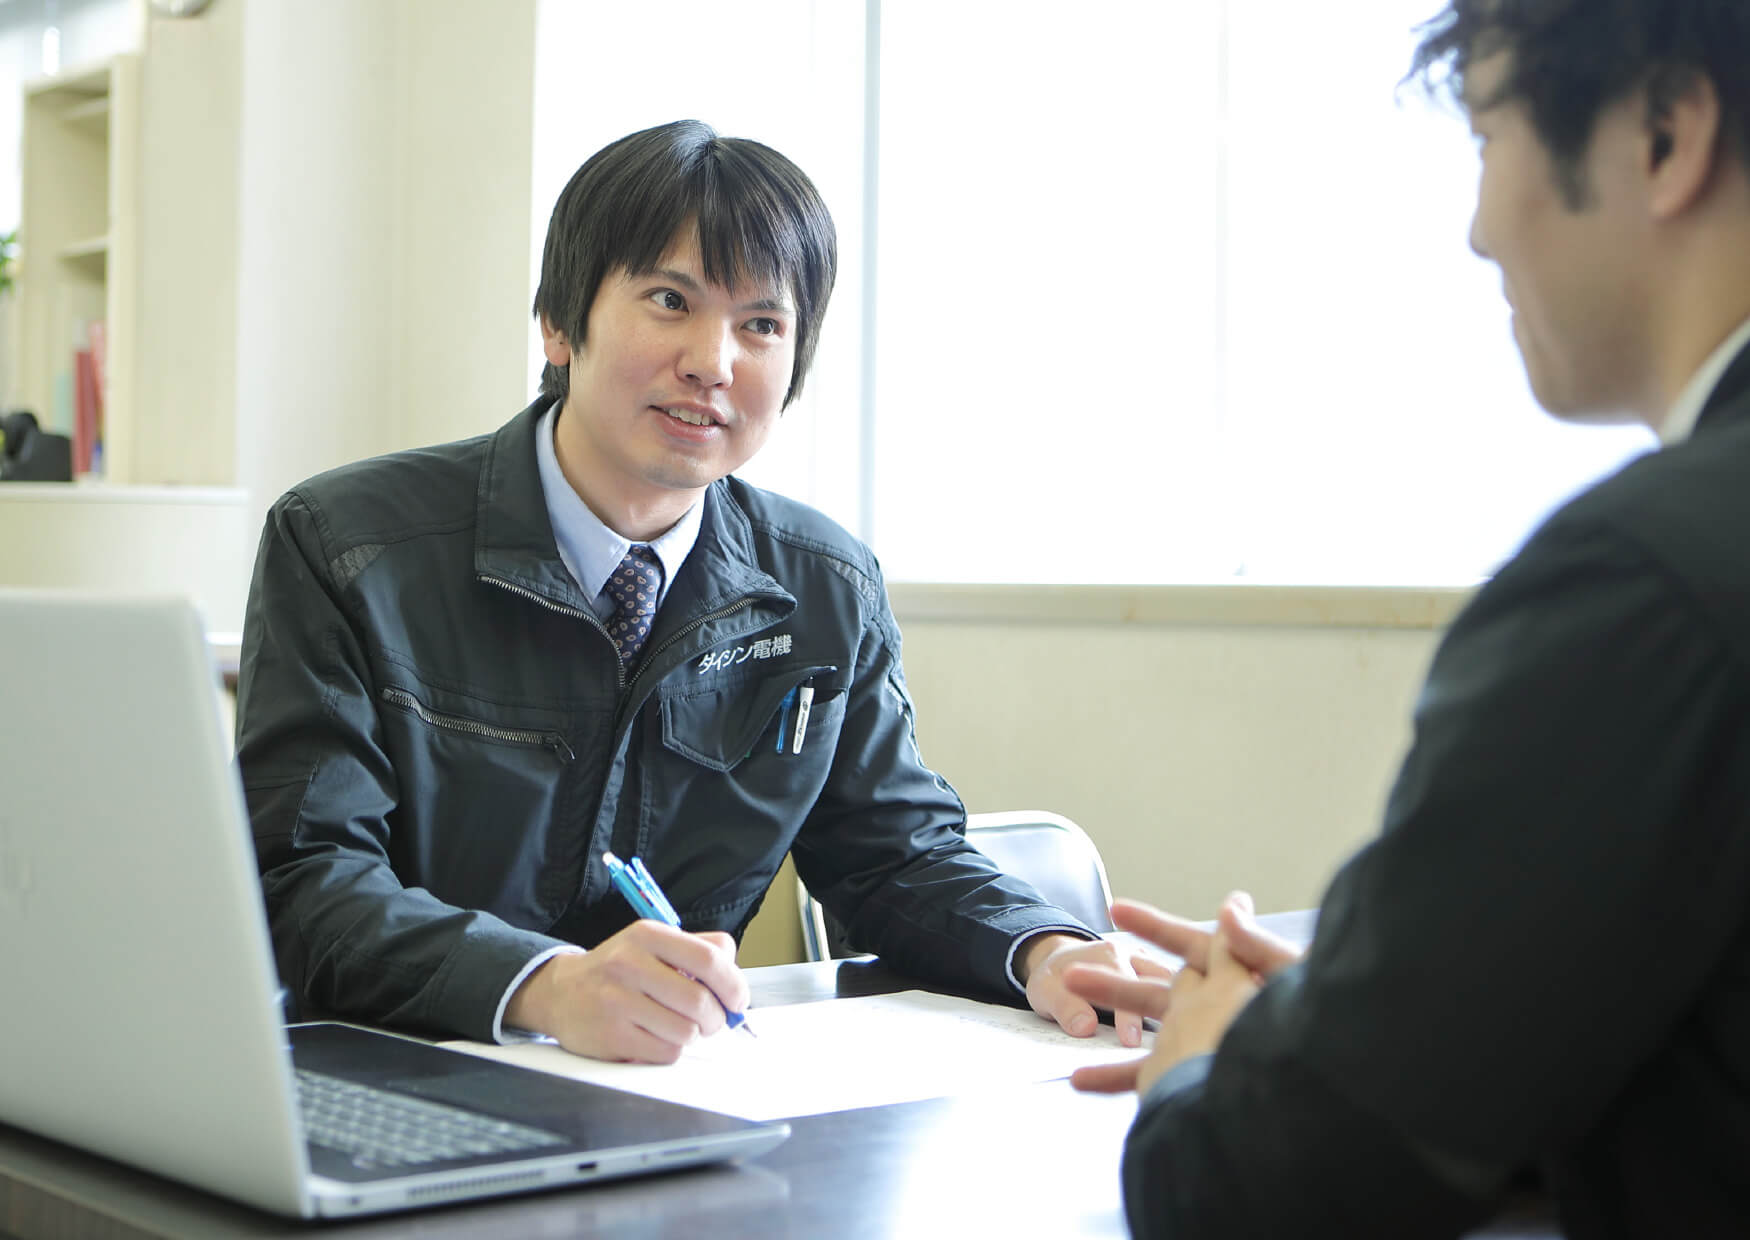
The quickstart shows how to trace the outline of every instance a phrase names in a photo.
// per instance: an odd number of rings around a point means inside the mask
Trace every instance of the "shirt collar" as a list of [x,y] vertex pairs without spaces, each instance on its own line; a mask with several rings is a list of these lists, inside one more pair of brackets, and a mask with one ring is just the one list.
[[[596,600],[613,571],[617,568],[633,544],[605,525],[589,508],[565,478],[557,460],[554,436],[560,401],[542,414],[535,435],[538,473],[560,558],[586,597]],[[696,541],[701,527],[703,505],[696,502],[672,527],[648,543],[663,567],[663,578],[658,597],[659,607]]]
[[1660,431],[1660,438],[1665,447],[1684,442],[1691,434],[1712,393],[1732,361],[1745,346],[1750,344],[1750,319],[1747,319],[1714,350],[1691,377],[1668,412]]

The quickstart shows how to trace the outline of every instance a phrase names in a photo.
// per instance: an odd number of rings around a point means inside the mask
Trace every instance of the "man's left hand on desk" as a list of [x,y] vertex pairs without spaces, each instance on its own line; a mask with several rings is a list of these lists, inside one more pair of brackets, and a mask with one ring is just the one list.
[[[1139,971],[1148,977],[1172,976],[1163,966],[1140,957],[1130,957],[1120,945],[1106,940],[1089,941],[1073,935],[1046,932],[1024,942],[1016,955],[1016,976],[1025,984],[1027,1000],[1035,1012],[1058,1023],[1066,1032],[1078,1037],[1091,1036],[1099,1026],[1095,1007],[1068,987],[1064,975],[1074,965],[1089,965],[1127,977],[1135,977]],[[1115,1025],[1121,1045],[1131,1047],[1141,1046],[1142,1015],[1136,1010],[1114,1009]]]

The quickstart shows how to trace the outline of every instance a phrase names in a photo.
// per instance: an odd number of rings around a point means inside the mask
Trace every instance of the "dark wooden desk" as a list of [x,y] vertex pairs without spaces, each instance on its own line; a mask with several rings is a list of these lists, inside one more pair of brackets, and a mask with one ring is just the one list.
[[[445,1240],[479,1237],[708,1236],[715,1240],[777,1240],[781,1237],[904,1238],[956,1235],[1046,1237],[1058,1240],[1125,1236],[1118,1177],[1119,1154],[1135,1106],[1129,1097],[1083,1097],[1061,1080],[984,1094],[792,1119],[793,1136],[775,1151],[745,1166],[707,1169],[346,1224],[301,1224],[275,1218],[0,1125],[0,1236],[22,1240],[136,1240],[140,1238],[357,1237]],[[875,961],[846,961],[749,969],[756,1007],[887,992],[907,985]],[[1558,1234],[1546,1224],[1507,1221],[1476,1236],[1496,1240],[1549,1240]]]

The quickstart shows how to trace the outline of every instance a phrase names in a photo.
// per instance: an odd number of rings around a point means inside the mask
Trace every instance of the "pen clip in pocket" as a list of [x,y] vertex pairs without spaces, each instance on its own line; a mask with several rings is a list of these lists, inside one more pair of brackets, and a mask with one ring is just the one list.
[[796,732],[805,696],[808,700],[807,723],[802,726],[805,745],[819,713],[820,696],[837,668],[829,664],[782,669],[765,676],[664,698],[661,707],[664,746],[710,769],[728,771],[754,755],[767,752],[790,757],[796,752]]

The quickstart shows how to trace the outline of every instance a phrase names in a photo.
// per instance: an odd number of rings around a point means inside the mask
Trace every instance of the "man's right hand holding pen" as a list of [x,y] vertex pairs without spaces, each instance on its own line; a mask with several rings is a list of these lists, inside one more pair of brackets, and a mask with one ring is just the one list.
[[589,951],[556,955],[537,968],[514,993],[505,1011],[505,1025],[553,1036],[567,1051],[599,1059],[652,1063],[675,1063],[689,1042],[724,1030],[727,1011],[744,1012],[751,998],[746,979],[735,962],[736,945],[732,936],[719,930],[690,933],[654,920],[640,919]]

